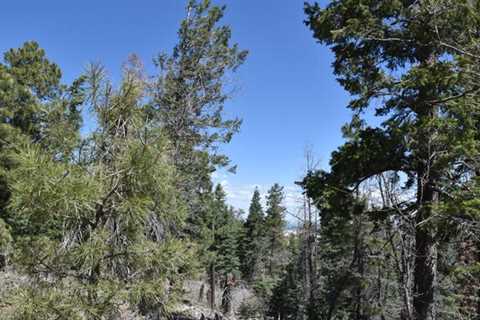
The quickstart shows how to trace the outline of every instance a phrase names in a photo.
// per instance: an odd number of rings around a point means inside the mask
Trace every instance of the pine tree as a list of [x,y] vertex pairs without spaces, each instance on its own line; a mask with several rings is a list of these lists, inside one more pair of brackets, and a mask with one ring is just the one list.
[[266,258],[266,272],[268,277],[274,282],[278,281],[283,266],[287,263],[286,238],[284,234],[285,228],[285,222],[284,217],[286,208],[283,206],[284,194],[283,188],[278,184],[274,184],[269,190],[266,196],[266,215],[264,228],[266,229],[264,235]]
[[[215,302],[216,290],[217,285],[220,283],[224,291],[230,292],[233,285],[240,272],[240,239],[242,232],[242,223],[236,214],[234,209],[230,207],[226,204],[226,194],[221,185],[217,184],[214,190],[210,193],[209,208],[205,214],[199,216],[197,222],[201,231],[199,240],[198,241],[201,247],[200,253],[203,253],[201,259],[208,277],[209,287],[207,298],[212,309],[216,308]],[[222,307],[228,313],[230,310],[230,302],[231,298],[224,296]]]
[[236,283],[236,281],[240,276],[240,241],[243,230],[242,231],[243,226],[240,220],[236,214],[234,208],[229,207],[227,211],[223,224],[219,231],[219,236],[217,249],[219,253],[218,258],[218,269],[222,276],[222,286],[223,290],[222,297],[222,311],[227,315],[231,314],[233,302],[232,291]]
[[225,276],[232,274],[238,275],[240,266],[239,253],[239,240],[241,228],[240,220],[235,215],[234,209],[226,204],[226,194],[220,184],[218,184],[214,192],[215,202],[214,207],[217,223],[217,228],[215,236],[214,249],[216,252],[216,261],[217,271],[222,273]]
[[258,190],[255,190],[251,201],[249,213],[247,220],[244,225],[243,238],[242,255],[241,255],[246,273],[244,273],[256,293],[256,301],[254,309],[250,311],[254,314],[262,314],[265,316],[274,311],[270,310],[273,302],[271,301],[274,290],[278,290],[284,274],[285,269],[289,263],[290,251],[287,247],[288,240],[284,232],[285,224],[284,217],[286,209],[283,206],[284,194],[283,187],[275,183],[266,194],[266,216],[263,218],[263,211],[260,202],[260,194]]
[[[225,88],[225,78],[236,70],[246,60],[247,52],[239,49],[237,44],[231,44],[231,29],[226,25],[220,24],[226,8],[212,5],[210,0],[189,0],[187,6],[187,17],[182,22],[178,32],[179,40],[172,53],[159,55],[155,62],[159,71],[154,88],[155,95],[152,104],[152,114],[163,126],[169,139],[173,144],[173,157],[180,176],[177,180],[178,188],[182,191],[183,197],[189,206],[192,216],[207,207],[202,201],[201,193],[211,190],[210,174],[219,166],[226,166],[230,163],[227,156],[218,153],[219,144],[230,142],[231,138],[239,129],[241,123],[240,119],[225,119],[224,104],[230,98]],[[196,229],[192,223],[192,229]]]
[[261,265],[260,264],[264,251],[263,243],[264,225],[264,215],[262,206],[260,202],[261,198],[258,188],[256,188],[253,193],[249,208],[249,213],[246,221],[244,225],[244,237],[242,243],[242,271],[244,278],[250,281],[254,281],[255,275],[260,272]]
[[[403,203],[394,201],[398,194],[393,194],[396,190],[391,187],[378,186],[375,179],[368,180],[355,193],[343,188],[332,174],[319,170],[308,174],[304,182],[306,191],[316,204],[320,214],[320,222],[317,238],[318,274],[312,292],[311,299],[306,307],[306,315],[308,319],[334,319],[338,318],[355,319],[381,318],[386,319],[407,319],[411,308],[410,283],[411,257],[413,251],[410,247],[410,236],[405,232],[411,229],[410,219],[400,214]],[[394,174],[389,177],[393,184],[397,182]],[[382,193],[382,202],[374,196]],[[397,209],[393,210],[387,205],[388,201]],[[385,220],[385,214],[390,214],[390,218]]]
[[[229,158],[218,153],[218,145],[229,141],[242,122],[238,119],[224,119],[224,103],[229,97],[225,89],[225,78],[242,64],[248,54],[230,42],[231,32],[228,26],[220,24],[225,8],[211,5],[210,1],[191,1],[187,5],[187,17],[181,24],[178,44],[170,55],[161,55],[155,60],[159,73],[151,84],[136,56],[124,65],[120,86],[114,86],[105,76],[103,66],[94,65],[70,86],[61,84],[61,71],[57,65],[49,61],[36,43],[30,42],[5,54],[5,63],[0,65],[0,262],[2,268],[5,254],[13,252],[12,263],[17,271],[33,280],[9,292],[7,306],[19,306],[5,311],[2,297],[1,316],[23,319],[67,318],[73,319],[114,317],[120,304],[126,304],[146,315],[159,317],[159,312],[167,311],[179,295],[184,277],[196,267],[191,258],[192,247],[184,236],[186,215],[190,218],[188,228],[207,250],[214,285],[217,272],[226,289],[231,289],[240,268],[239,247],[242,224],[236,211],[226,205],[224,192],[219,187],[212,193],[210,175],[217,166],[228,166]],[[95,131],[83,138],[78,133],[82,123],[80,106],[90,109],[98,121]],[[225,290],[222,306],[227,312],[230,308],[230,294]]]
[[[2,227],[3,239],[9,239],[13,236],[30,232],[35,232],[24,220],[12,217],[11,210],[7,207],[11,192],[7,178],[8,172],[16,167],[17,163],[11,156],[10,151],[17,140],[25,136],[42,146],[42,149],[49,152],[51,156],[60,161],[69,161],[73,156],[73,150],[79,140],[79,129],[81,122],[79,108],[85,97],[83,85],[84,81],[82,77],[76,79],[70,87],[61,83],[61,72],[58,66],[47,59],[45,52],[36,42],[25,42],[21,48],[11,49],[4,54],[4,62],[0,64],[0,223]],[[5,263],[7,258],[5,250],[0,247],[0,259]]]
[[133,308],[137,306],[143,314],[167,311],[182,289],[182,279],[192,268],[191,251],[184,241],[173,238],[174,230],[182,225],[185,213],[174,186],[174,170],[168,150],[168,141],[160,128],[150,126],[142,98],[145,92],[145,85],[140,75],[138,61],[134,59],[124,67],[121,86],[116,90],[103,76],[102,68],[92,68],[89,74],[91,108],[96,113],[99,123],[98,127],[78,150],[79,155],[66,162],[55,151],[44,147],[29,135],[20,133],[8,142],[7,155],[16,165],[4,173],[11,193],[8,208],[12,224],[24,227],[14,234],[15,255],[13,259],[16,270],[32,279],[9,292],[6,303],[14,308],[0,309],[2,318],[29,319],[65,318],[72,319],[98,319],[115,316],[119,305],[126,303]]
[[413,295],[413,312],[407,317],[418,319],[436,319],[438,310],[435,300],[438,293],[437,263],[438,259],[438,239],[444,238],[442,225],[449,221],[437,218],[443,215],[437,206],[448,198],[448,188],[457,188],[463,174],[469,174],[470,169],[457,165],[458,161],[475,158],[479,151],[474,139],[477,128],[476,119],[464,117],[470,113],[472,105],[467,102],[478,89],[456,72],[463,66],[457,51],[444,44],[462,40],[466,46],[472,40],[463,36],[466,22],[475,28],[478,8],[467,0],[460,7],[451,1],[398,1],[394,2],[345,0],[333,2],[324,9],[317,5],[306,5],[307,23],[319,41],[331,47],[335,55],[334,70],[340,82],[354,98],[348,106],[358,115],[376,102],[375,114],[384,120],[381,128],[356,128],[358,140],[347,143],[332,155],[332,169],[338,177],[338,184],[348,187],[357,185],[368,178],[389,171],[402,172],[407,178],[406,189],[415,186],[417,197],[414,203],[406,209],[415,215],[415,253]]
[[276,319],[286,320],[287,319],[304,319],[302,312],[303,296],[302,280],[304,271],[302,261],[300,249],[301,243],[299,237],[295,235],[290,235],[289,240],[288,249],[290,258],[288,263],[282,272],[281,279],[274,288],[266,309],[266,314]]

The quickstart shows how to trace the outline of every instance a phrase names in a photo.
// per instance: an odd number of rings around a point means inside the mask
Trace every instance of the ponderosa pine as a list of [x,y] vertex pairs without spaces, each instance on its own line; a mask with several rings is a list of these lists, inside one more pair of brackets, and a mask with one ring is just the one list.
[[[5,142],[2,154],[14,164],[2,172],[9,190],[7,223],[13,227],[14,235],[12,263],[18,273],[28,276],[31,280],[12,289],[2,301],[8,307],[0,309],[3,319],[46,319],[51,317],[74,319],[99,319],[117,314],[119,305],[125,303],[146,313],[166,311],[182,288],[182,279],[194,265],[189,257],[192,253],[186,242],[173,236],[176,229],[182,226],[185,216],[185,209],[174,186],[175,171],[169,152],[169,143],[162,129],[151,125],[143,99],[146,87],[141,77],[138,61],[134,59],[124,66],[121,85],[117,90],[103,75],[103,68],[95,67],[86,75],[89,106],[99,120],[97,129],[63,156],[57,149],[42,145],[43,130],[32,136],[28,131],[17,130],[10,122],[3,125],[13,133]],[[72,133],[62,132],[64,137],[75,136],[76,126],[71,126]],[[52,126],[65,130],[57,117]],[[49,131],[46,139],[52,139],[56,135]]]

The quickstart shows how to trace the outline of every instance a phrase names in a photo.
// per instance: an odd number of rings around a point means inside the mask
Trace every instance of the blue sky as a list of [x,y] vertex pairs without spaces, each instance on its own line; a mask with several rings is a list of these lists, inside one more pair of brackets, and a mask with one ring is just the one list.
[[[235,76],[235,82],[239,89],[227,106],[228,112],[244,119],[241,131],[224,150],[238,166],[237,174],[233,175],[221,172],[215,175],[215,180],[224,184],[229,194],[230,203],[241,208],[246,208],[255,184],[264,192],[275,182],[284,185],[288,194],[287,205],[293,211],[296,192],[293,182],[301,177],[303,165],[303,154],[306,145],[312,145],[323,167],[327,166],[330,152],[342,143],[340,127],[350,119],[350,112],[345,107],[349,99],[348,95],[336,82],[332,72],[331,64],[333,57],[329,50],[317,43],[303,23],[303,0],[218,0],[214,3],[227,4],[227,11],[224,22],[232,26],[234,41],[250,52],[248,59]],[[176,31],[184,13],[185,2],[178,0],[88,0],[76,1],[54,0],[18,0],[3,2],[0,14],[0,52],[19,46],[26,40],[37,40],[50,58],[61,66],[65,81],[70,81],[81,72],[89,61],[102,61],[114,79],[118,78],[120,67],[130,53],[137,53],[150,69],[152,57],[163,51],[169,52],[176,40]]]

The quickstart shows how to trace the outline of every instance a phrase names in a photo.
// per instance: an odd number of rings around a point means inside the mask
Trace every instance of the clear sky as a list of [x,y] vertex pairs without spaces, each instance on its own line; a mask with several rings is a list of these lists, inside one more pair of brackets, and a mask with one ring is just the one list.
[[[276,182],[284,185],[288,194],[287,205],[293,211],[294,183],[301,176],[303,165],[303,154],[306,145],[312,145],[323,167],[327,166],[330,152],[342,143],[340,127],[350,119],[350,113],[345,106],[349,99],[348,95],[336,82],[332,72],[331,64],[333,57],[329,50],[316,43],[304,23],[303,0],[218,0],[214,3],[227,4],[227,11],[224,22],[232,26],[234,41],[239,43],[240,47],[250,51],[248,60],[234,77],[239,89],[227,106],[228,112],[240,116],[244,121],[241,131],[224,150],[239,167],[236,175],[221,173],[215,175],[215,180],[224,184],[229,194],[230,204],[246,209],[255,184],[263,191]],[[0,52],[19,46],[26,40],[37,40],[46,51],[49,58],[59,64],[63,71],[65,81],[70,81],[81,73],[85,65],[91,61],[102,61],[114,79],[118,77],[121,64],[130,53],[137,53],[150,69],[152,57],[163,51],[169,52],[175,43],[179,23],[184,16],[185,0],[85,0],[77,1],[55,0],[16,0],[3,2],[0,12]]]

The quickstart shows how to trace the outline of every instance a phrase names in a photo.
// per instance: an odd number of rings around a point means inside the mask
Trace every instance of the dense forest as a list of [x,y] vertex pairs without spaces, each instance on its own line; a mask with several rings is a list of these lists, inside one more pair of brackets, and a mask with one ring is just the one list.
[[[228,205],[226,190],[211,177],[220,170],[235,171],[235,161],[221,151],[240,129],[243,120],[227,116],[224,107],[231,98],[228,80],[248,58],[248,52],[232,41],[232,29],[221,21],[226,9],[207,0],[190,0],[186,5],[185,19],[180,22],[176,46],[154,57],[155,74],[148,73],[137,55],[128,56],[121,69],[121,82],[112,80],[102,63],[91,63],[72,83],[64,83],[60,68],[34,40],[5,52],[0,63],[0,320],[72,319],[85,320],[177,319],[388,320],[480,319],[480,0],[331,0],[326,6],[307,2],[304,7],[305,27],[311,31],[313,41],[330,48],[333,56],[332,72],[350,97],[351,121],[343,126],[344,144],[331,154],[328,168],[319,168],[307,153],[305,177],[295,182],[303,191],[299,214],[287,216],[284,186],[273,184],[264,197],[256,188],[247,213]],[[294,231],[287,227],[288,219],[296,219]]]

